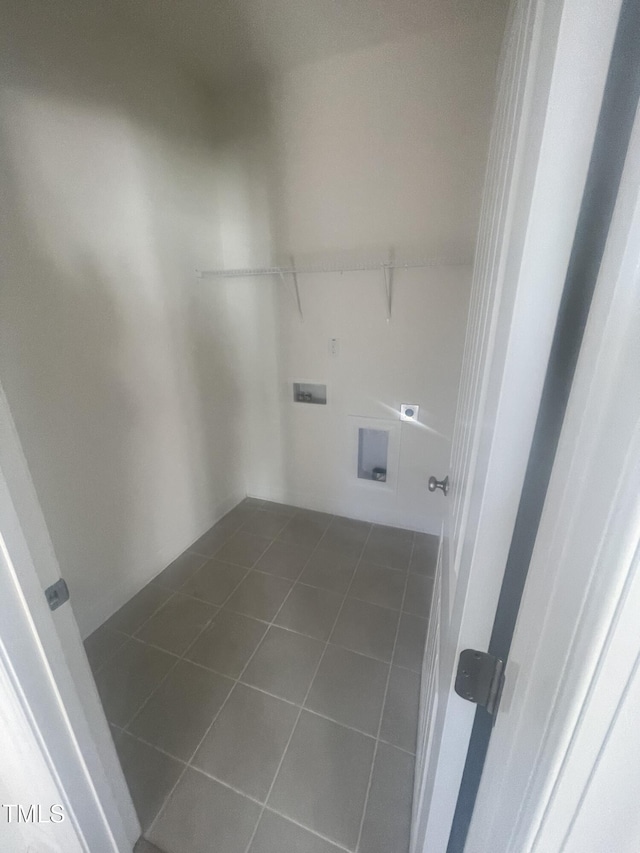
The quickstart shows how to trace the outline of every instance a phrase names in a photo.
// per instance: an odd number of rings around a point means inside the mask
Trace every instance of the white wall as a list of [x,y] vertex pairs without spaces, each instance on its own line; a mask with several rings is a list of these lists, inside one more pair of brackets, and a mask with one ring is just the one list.
[[[279,192],[276,208],[276,237],[283,262],[292,254],[299,263],[334,264],[387,259],[392,249],[397,258],[443,258],[464,264],[395,274],[392,322],[387,324],[382,273],[303,276],[299,280],[305,322],[300,321],[292,295],[279,283],[264,284],[278,293],[278,401],[262,399],[272,380],[272,365],[251,381],[261,415],[253,419],[247,486],[249,494],[438,533],[445,501],[427,491],[428,476],[447,473],[475,237],[492,105],[494,76],[502,31],[502,13],[494,8],[482,20],[306,65],[278,77],[271,90],[271,119],[277,155]],[[419,403],[421,425],[402,424],[396,487],[356,480],[357,454],[349,415],[397,420],[401,403]],[[292,403],[292,381],[322,382],[328,385],[327,407]],[[329,338],[340,338],[339,356],[329,356]]]
[[[65,4],[3,3],[0,116],[3,155],[1,249],[3,268],[0,301],[0,372],[61,568],[71,590],[73,606],[83,634],[90,632],[244,495],[242,441],[231,413],[242,408],[242,388],[235,362],[243,341],[233,333],[237,310],[225,286],[205,289],[195,276],[195,268],[225,261],[236,245],[268,244],[268,231],[249,110],[234,109],[201,88],[98,6]],[[249,323],[260,306],[247,300],[242,307],[242,320]],[[222,228],[221,203],[236,229]],[[228,150],[236,151],[240,161],[229,160]]]
[[494,81],[503,28],[502,10],[490,3],[483,18],[409,38],[326,59],[280,75],[271,89],[272,117],[279,155],[281,202],[278,237],[282,248],[300,253],[351,250],[387,250],[390,246],[434,256],[472,257],[476,233],[494,93]]

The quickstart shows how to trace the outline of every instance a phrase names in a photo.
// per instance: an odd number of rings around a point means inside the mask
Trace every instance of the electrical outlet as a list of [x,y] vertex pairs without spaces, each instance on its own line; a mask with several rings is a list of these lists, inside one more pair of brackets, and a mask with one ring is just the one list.
[[418,422],[419,410],[419,405],[415,404],[401,404],[400,411],[400,419],[403,421],[407,421]]

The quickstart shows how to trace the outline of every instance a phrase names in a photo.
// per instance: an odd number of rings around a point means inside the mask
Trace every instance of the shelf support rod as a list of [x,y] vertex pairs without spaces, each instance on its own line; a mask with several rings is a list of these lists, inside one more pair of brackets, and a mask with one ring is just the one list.
[[290,261],[292,273],[292,278],[294,286],[296,298],[297,305],[301,320],[304,322],[304,317],[301,302],[298,281],[294,258],[293,255],[290,257]]
[[287,281],[285,277],[285,272],[291,274],[294,288],[294,293],[292,294],[295,298],[296,306],[302,322],[304,322],[304,317],[301,302],[296,272],[292,256],[291,261],[291,270],[283,270],[282,268],[278,268],[278,273],[286,289],[290,291]]
[[390,323],[392,314],[392,277],[391,279],[392,272],[389,264],[381,264],[382,269],[384,284],[386,308],[386,315],[387,323]]

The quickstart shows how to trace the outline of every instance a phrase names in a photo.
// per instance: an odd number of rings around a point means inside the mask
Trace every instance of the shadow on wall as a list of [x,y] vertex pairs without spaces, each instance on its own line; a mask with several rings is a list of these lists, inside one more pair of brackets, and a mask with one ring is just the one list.
[[246,492],[241,464],[245,450],[236,419],[247,407],[241,366],[246,358],[237,325],[274,309],[245,290],[240,306],[226,284],[205,287],[195,278],[194,269],[227,264],[245,252],[244,263],[264,262],[271,250],[272,171],[269,167],[267,100],[250,80],[241,85],[253,98],[213,94],[176,70],[105,9],[92,4],[2,3],[0,132],[6,161],[1,184],[3,280],[0,296],[0,373],[63,573],[70,585],[74,610],[84,636],[95,628]]
[[[205,278],[195,290],[193,326],[200,329],[199,344],[205,350],[222,340],[234,385],[233,393],[207,398],[208,417],[231,423],[241,451],[234,464],[243,474],[243,487],[252,482],[260,462],[255,455],[268,456],[270,477],[277,483],[282,475],[282,451],[281,408],[278,392],[277,336],[278,292],[281,283],[268,278]],[[203,268],[238,268],[270,266],[278,260],[280,193],[267,77],[249,78],[225,86],[214,93],[217,183],[220,245],[216,263],[203,264]],[[211,335],[210,322],[219,315],[224,317],[215,334]],[[199,311],[202,304],[209,306],[206,311]]]

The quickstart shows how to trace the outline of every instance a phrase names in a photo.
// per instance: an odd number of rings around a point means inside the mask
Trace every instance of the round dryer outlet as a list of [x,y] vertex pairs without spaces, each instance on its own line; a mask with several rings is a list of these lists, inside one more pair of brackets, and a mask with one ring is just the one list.
[[400,411],[400,421],[407,421],[418,422],[419,409],[419,405],[415,404],[401,404]]

